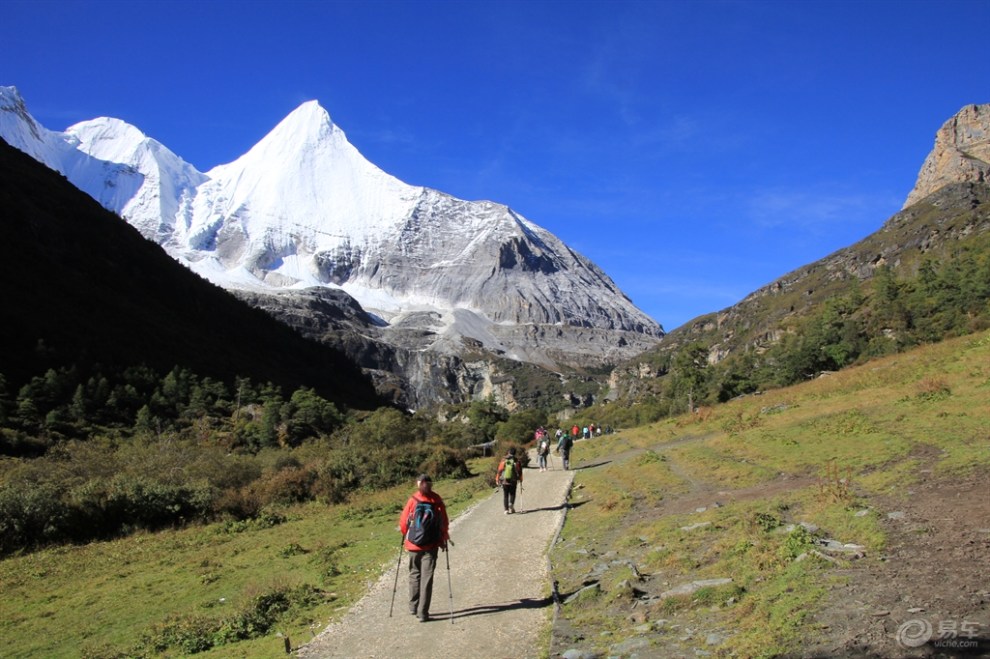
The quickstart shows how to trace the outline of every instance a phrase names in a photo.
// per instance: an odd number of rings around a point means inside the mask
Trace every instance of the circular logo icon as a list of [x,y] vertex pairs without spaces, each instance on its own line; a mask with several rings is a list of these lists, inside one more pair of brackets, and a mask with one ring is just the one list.
[[900,625],[896,633],[896,640],[901,646],[909,648],[914,648],[922,646],[932,638],[933,630],[931,623],[923,619],[916,619],[907,621]]

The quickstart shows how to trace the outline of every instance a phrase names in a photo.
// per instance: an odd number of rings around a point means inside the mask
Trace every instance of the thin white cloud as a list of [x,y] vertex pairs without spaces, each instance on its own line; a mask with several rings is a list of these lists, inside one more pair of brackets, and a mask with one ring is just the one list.
[[882,221],[899,203],[891,194],[835,191],[819,189],[800,189],[774,188],[757,192],[748,198],[744,206],[748,218],[758,227],[768,229],[784,227],[817,233],[842,225],[862,225],[864,221]]

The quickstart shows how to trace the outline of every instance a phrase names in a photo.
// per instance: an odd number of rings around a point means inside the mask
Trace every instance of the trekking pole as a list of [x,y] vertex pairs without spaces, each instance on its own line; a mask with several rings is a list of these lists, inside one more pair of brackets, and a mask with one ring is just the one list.
[[389,617],[391,618],[393,613],[394,603],[397,589],[397,585],[402,556],[402,552],[405,538],[405,535],[400,542],[396,571],[395,580],[389,613]]
[[448,580],[448,589],[450,601],[450,618],[451,624],[454,624],[453,613],[453,600],[452,591],[450,570],[449,553],[449,547],[453,547],[453,543],[448,539],[448,549],[444,552],[446,556],[446,560]]

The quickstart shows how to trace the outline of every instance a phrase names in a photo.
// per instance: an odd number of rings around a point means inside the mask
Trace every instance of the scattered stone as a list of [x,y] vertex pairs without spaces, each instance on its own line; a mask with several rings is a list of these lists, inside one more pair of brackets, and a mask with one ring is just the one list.
[[856,512],[854,515],[856,517],[863,517],[869,514],[870,510],[871,509],[867,508]]
[[726,641],[726,637],[721,634],[717,633],[710,633],[706,638],[706,645],[712,646],[716,645],[720,645]]
[[849,543],[844,543],[831,539],[824,539],[818,542],[825,551],[836,553],[843,553],[849,555],[850,558],[860,558],[865,556],[865,546]]
[[903,519],[906,517],[906,513],[902,511],[894,511],[887,514],[888,519],[897,520]]
[[712,579],[693,581],[663,592],[660,595],[660,599],[664,599],[675,596],[690,595],[705,587],[715,587],[728,584],[734,581],[730,578],[716,578]]
[[601,590],[599,582],[595,582],[577,591],[565,600],[565,604],[568,604],[583,598],[591,596],[597,596]]
[[577,649],[569,649],[562,653],[561,657],[564,659],[596,659],[598,655],[595,653]]
[[641,637],[633,637],[614,645],[610,647],[611,652],[620,656],[636,656],[636,650],[644,650],[650,646],[650,639]]
[[710,522],[701,522],[683,527],[679,530],[686,531],[692,531],[701,528],[709,526],[713,523]]

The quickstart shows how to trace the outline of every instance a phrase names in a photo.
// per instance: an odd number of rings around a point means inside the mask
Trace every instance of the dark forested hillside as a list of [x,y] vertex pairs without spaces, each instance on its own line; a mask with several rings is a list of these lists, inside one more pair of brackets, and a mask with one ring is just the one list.
[[0,311],[0,372],[11,390],[49,368],[99,363],[104,370],[143,364],[164,373],[178,365],[204,376],[230,381],[237,376],[290,388],[305,386],[346,407],[369,409],[381,404],[371,385],[354,364],[336,350],[309,340],[182,267],[127,224],[67,182],[65,178],[0,140],[0,271],[3,275]]

